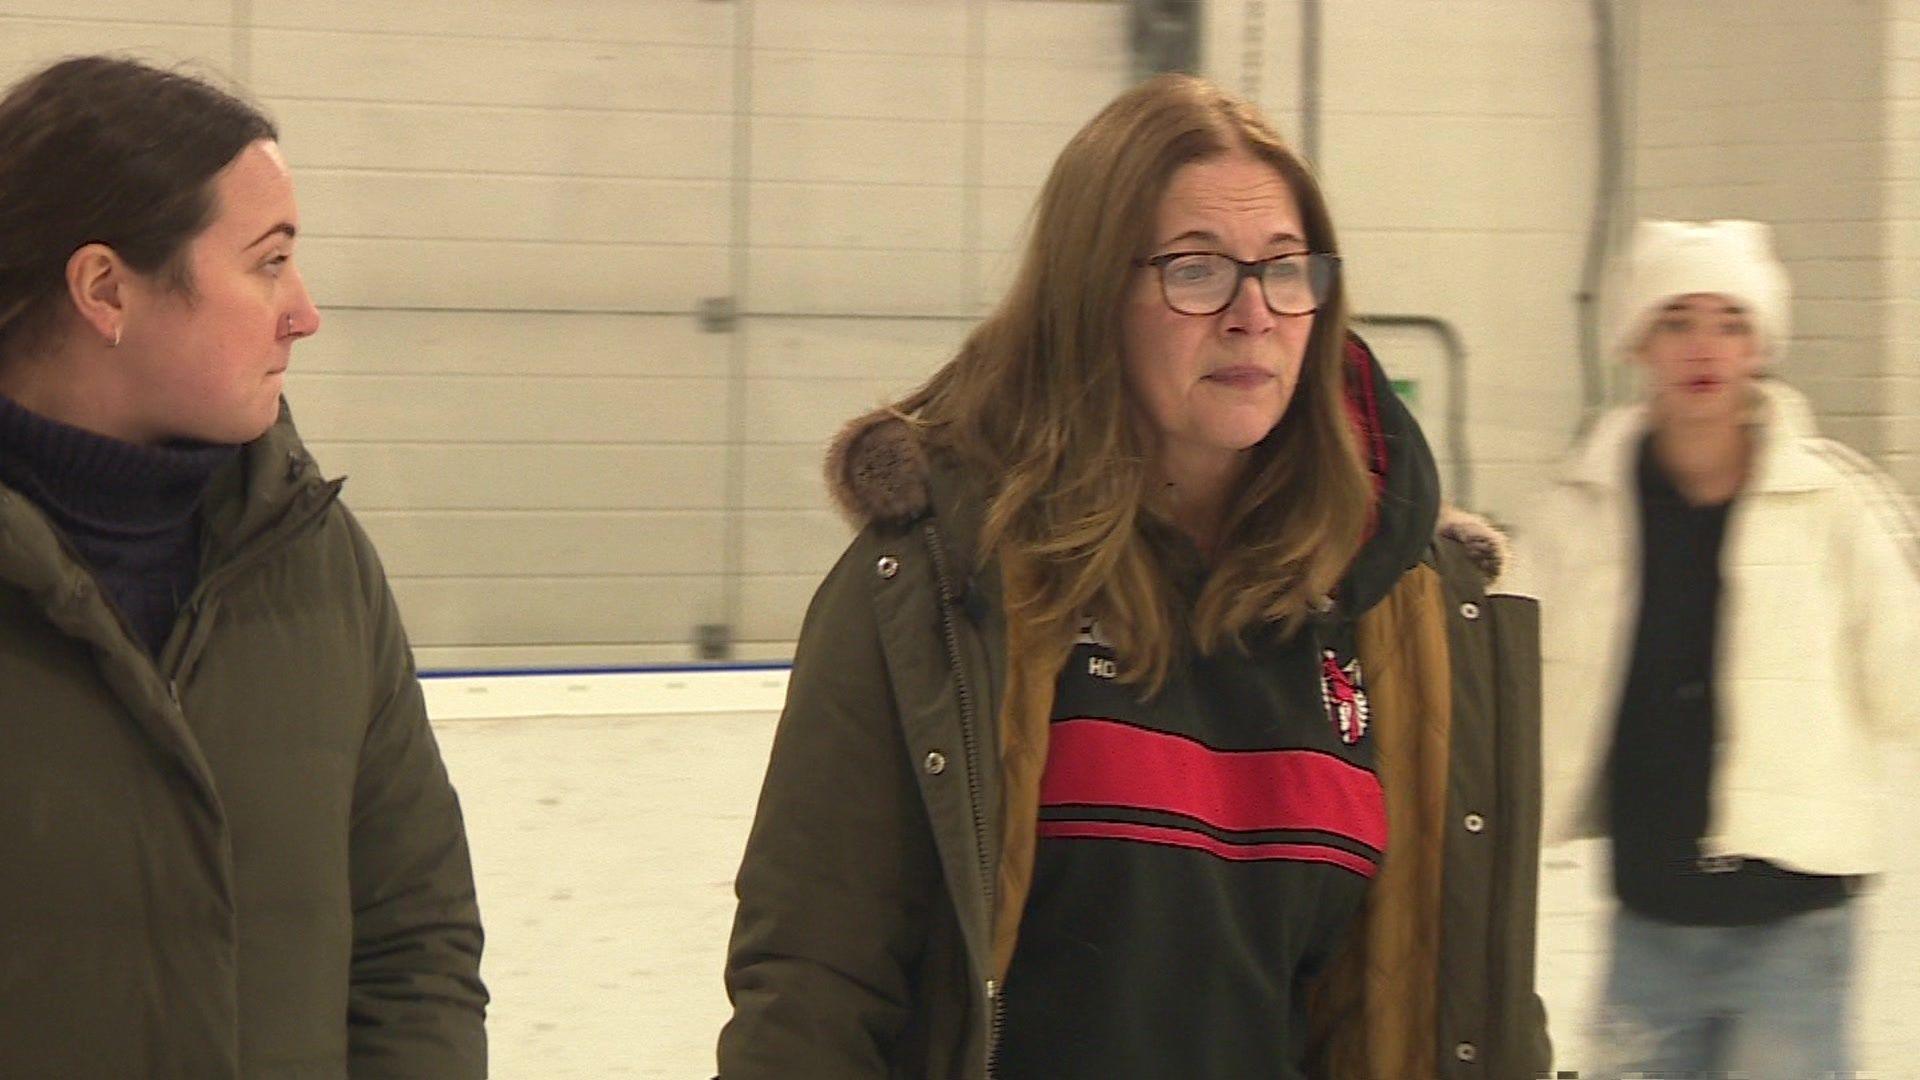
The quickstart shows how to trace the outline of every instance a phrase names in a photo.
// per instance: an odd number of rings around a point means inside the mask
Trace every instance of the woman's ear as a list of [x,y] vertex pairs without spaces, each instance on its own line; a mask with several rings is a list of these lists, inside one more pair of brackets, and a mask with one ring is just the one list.
[[129,268],[111,248],[102,243],[89,243],[76,250],[67,260],[65,277],[68,296],[80,319],[110,345],[118,345],[124,332],[126,320],[125,306]]

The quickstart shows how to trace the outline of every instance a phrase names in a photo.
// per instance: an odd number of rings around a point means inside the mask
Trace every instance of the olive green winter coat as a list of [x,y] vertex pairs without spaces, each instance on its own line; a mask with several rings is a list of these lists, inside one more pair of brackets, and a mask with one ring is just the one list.
[[[974,551],[982,509],[964,476],[929,454],[903,423],[878,414],[852,424],[837,443],[828,477],[842,506],[864,526],[820,588],[806,617],[756,819],[736,883],[740,899],[725,976],[734,1011],[717,1047],[721,1080],[975,1080],[987,1077],[998,1025],[996,989],[1012,953],[1029,873],[1046,725],[1064,649],[1005,611],[1005,571]],[[1543,1074],[1550,1062],[1544,1014],[1533,987],[1539,809],[1538,614],[1531,599],[1489,593],[1505,544],[1483,521],[1452,517],[1433,530],[1437,495],[1430,477],[1423,491],[1390,490],[1410,559],[1383,567],[1389,586],[1356,625],[1372,700],[1372,733],[1393,836],[1353,941],[1318,984],[1310,1013],[1310,1074],[1329,1080],[1519,1080]],[[1388,435],[1430,476],[1433,464],[1409,419]]]
[[156,662],[136,640],[42,513],[22,495],[0,486],[0,1076],[117,1080],[314,1080],[337,1077],[464,1080],[485,1075],[484,990],[477,974],[482,938],[460,810],[430,730],[401,624],[372,546],[304,451],[287,416],[216,476],[203,502],[201,578]]

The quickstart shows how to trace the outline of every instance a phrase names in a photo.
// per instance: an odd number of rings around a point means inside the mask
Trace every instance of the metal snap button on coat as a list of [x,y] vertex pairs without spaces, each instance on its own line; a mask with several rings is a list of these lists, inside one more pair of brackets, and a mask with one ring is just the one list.
[[892,556],[883,556],[876,562],[876,571],[882,579],[892,579],[897,575],[899,568],[898,559]]
[[922,766],[929,775],[937,775],[943,774],[947,766],[946,756],[938,751],[928,752]]
[[1481,607],[1476,603],[1470,601],[1462,603],[1459,610],[1461,615],[1468,620],[1478,620],[1481,614]]
[[1469,1063],[1474,1062],[1477,1058],[1477,1048],[1471,1042],[1461,1042],[1455,1048],[1455,1056],[1459,1061]]
[[1463,820],[1463,824],[1467,831],[1476,834],[1483,832],[1485,828],[1485,821],[1481,814],[1475,813],[1467,813]]

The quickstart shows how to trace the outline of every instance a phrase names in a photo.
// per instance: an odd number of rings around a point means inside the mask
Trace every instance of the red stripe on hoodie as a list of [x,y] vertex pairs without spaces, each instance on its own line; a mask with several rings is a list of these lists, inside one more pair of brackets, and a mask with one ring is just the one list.
[[1376,861],[1337,848],[1308,844],[1278,843],[1233,844],[1191,830],[1120,822],[1042,821],[1037,835],[1050,838],[1089,839],[1117,839],[1198,850],[1231,861],[1261,861],[1279,859],[1333,864],[1370,879],[1376,874]]
[[1306,750],[1219,751],[1187,738],[1102,719],[1076,719],[1053,722],[1041,797],[1041,806],[1088,805],[1176,813],[1227,831],[1310,830],[1346,837],[1382,852],[1386,846],[1387,829],[1381,785],[1373,773],[1330,754]]

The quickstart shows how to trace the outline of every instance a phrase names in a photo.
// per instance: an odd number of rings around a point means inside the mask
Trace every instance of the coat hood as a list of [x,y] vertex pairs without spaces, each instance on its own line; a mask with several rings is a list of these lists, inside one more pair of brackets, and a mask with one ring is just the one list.
[[[1761,434],[1749,490],[1779,492],[1817,490],[1831,484],[1831,472],[1810,446],[1821,444],[1812,409],[1805,396],[1776,378],[1761,375],[1752,382],[1755,396],[1751,419]],[[1556,474],[1560,482],[1591,487],[1622,487],[1632,483],[1634,463],[1643,439],[1652,430],[1653,418],[1649,404],[1644,401],[1611,410],[1599,418],[1583,442],[1567,457]]]
[[[1416,421],[1390,388],[1384,372],[1365,343],[1352,335],[1347,346],[1348,403],[1376,491],[1370,534],[1349,573],[1342,593],[1349,614],[1358,615],[1382,599],[1404,572],[1419,562],[1435,535],[1460,542],[1490,583],[1509,561],[1506,537],[1486,519],[1451,508],[1441,509],[1437,465]],[[956,522],[950,531],[959,544],[970,545],[977,533],[980,506],[962,494],[952,469],[943,468],[911,423],[893,408],[881,408],[853,419],[832,441],[824,464],[828,489],[840,513],[857,529],[872,525],[901,528],[931,511]]]

